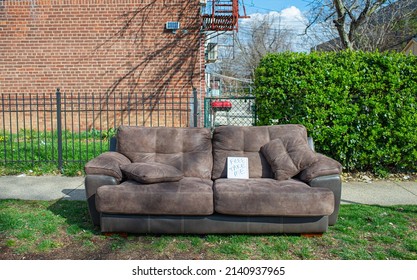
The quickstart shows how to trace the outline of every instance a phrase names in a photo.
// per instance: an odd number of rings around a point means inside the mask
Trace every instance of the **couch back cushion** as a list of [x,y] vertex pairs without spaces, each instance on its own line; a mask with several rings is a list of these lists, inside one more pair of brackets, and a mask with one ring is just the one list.
[[139,162],[148,163],[153,162],[166,164],[174,167],[183,172],[185,177],[196,177],[206,179],[210,179],[213,165],[212,154],[211,131],[206,128],[181,128],[153,127],[121,126],[118,130],[116,151],[126,156],[133,162]]
[[261,152],[261,147],[268,143],[272,140],[279,139],[286,143],[294,141],[301,141],[307,143],[307,132],[305,127],[301,125],[291,124],[286,125],[265,126],[251,127],[227,126],[218,127],[214,130],[213,137],[213,166],[212,179],[227,178],[227,157],[248,157],[249,161],[249,178],[273,178],[274,176],[270,165]]

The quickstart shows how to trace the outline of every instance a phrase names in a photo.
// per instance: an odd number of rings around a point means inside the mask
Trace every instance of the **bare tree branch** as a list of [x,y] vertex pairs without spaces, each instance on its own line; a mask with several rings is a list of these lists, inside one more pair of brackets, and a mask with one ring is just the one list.
[[327,41],[329,41],[328,47],[332,46],[337,47],[337,41],[339,41],[342,49],[355,49],[370,50],[381,49],[388,44],[387,42],[402,34],[406,37],[409,32],[415,34],[417,30],[405,31],[399,27],[399,23],[415,20],[417,5],[417,0],[331,0],[312,0],[310,3],[310,21],[305,31],[312,31],[317,25],[323,36],[327,34],[333,37],[328,37]]

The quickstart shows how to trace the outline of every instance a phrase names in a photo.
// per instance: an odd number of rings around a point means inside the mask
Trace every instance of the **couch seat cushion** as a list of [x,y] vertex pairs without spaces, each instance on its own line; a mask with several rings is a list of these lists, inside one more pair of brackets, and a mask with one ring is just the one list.
[[219,179],[214,182],[214,195],[215,211],[222,214],[256,216],[254,215],[271,216],[319,216],[332,214],[334,210],[334,199],[333,192],[328,189],[322,188],[312,188],[304,183],[296,180],[292,180],[278,181],[274,179],[263,178],[245,180],[239,179]]
[[148,183],[169,182],[178,181],[183,178],[183,173],[175,167],[169,165],[153,162],[148,163],[132,163],[120,166],[120,168],[127,179],[134,180],[141,183]]
[[204,179],[190,177],[186,177],[176,182],[167,182],[151,184],[144,184],[131,180],[126,181],[119,185],[110,186],[110,185],[99,187],[96,194],[96,206],[99,212],[121,214],[137,214],[160,215],[209,215],[213,213],[213,200],[212,181]]

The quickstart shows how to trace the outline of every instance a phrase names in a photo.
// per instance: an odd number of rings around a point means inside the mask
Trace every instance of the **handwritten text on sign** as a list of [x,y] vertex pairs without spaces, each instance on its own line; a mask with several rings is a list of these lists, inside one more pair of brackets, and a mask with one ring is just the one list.
[[249,179],[248,157],[228,157],[227,160],[227,178],[248,179]]

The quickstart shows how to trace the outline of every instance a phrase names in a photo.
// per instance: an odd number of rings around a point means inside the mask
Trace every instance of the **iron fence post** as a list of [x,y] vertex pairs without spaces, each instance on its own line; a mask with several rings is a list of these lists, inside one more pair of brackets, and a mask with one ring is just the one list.
[[194,127],[197,127],[198,125],[198,102],[197,89],[195,88],[193,88],[193,100],[194,98],[193,107],[193,123]]
[[62,139],[62,121],[61,102],[61,95],[60,88],[57,88],[56,95],[56,99],[57,105],[56,103],[57,109],[57,127],[58,155],[58,168],[61,172],[62,171],[63,165],[63,158]]

